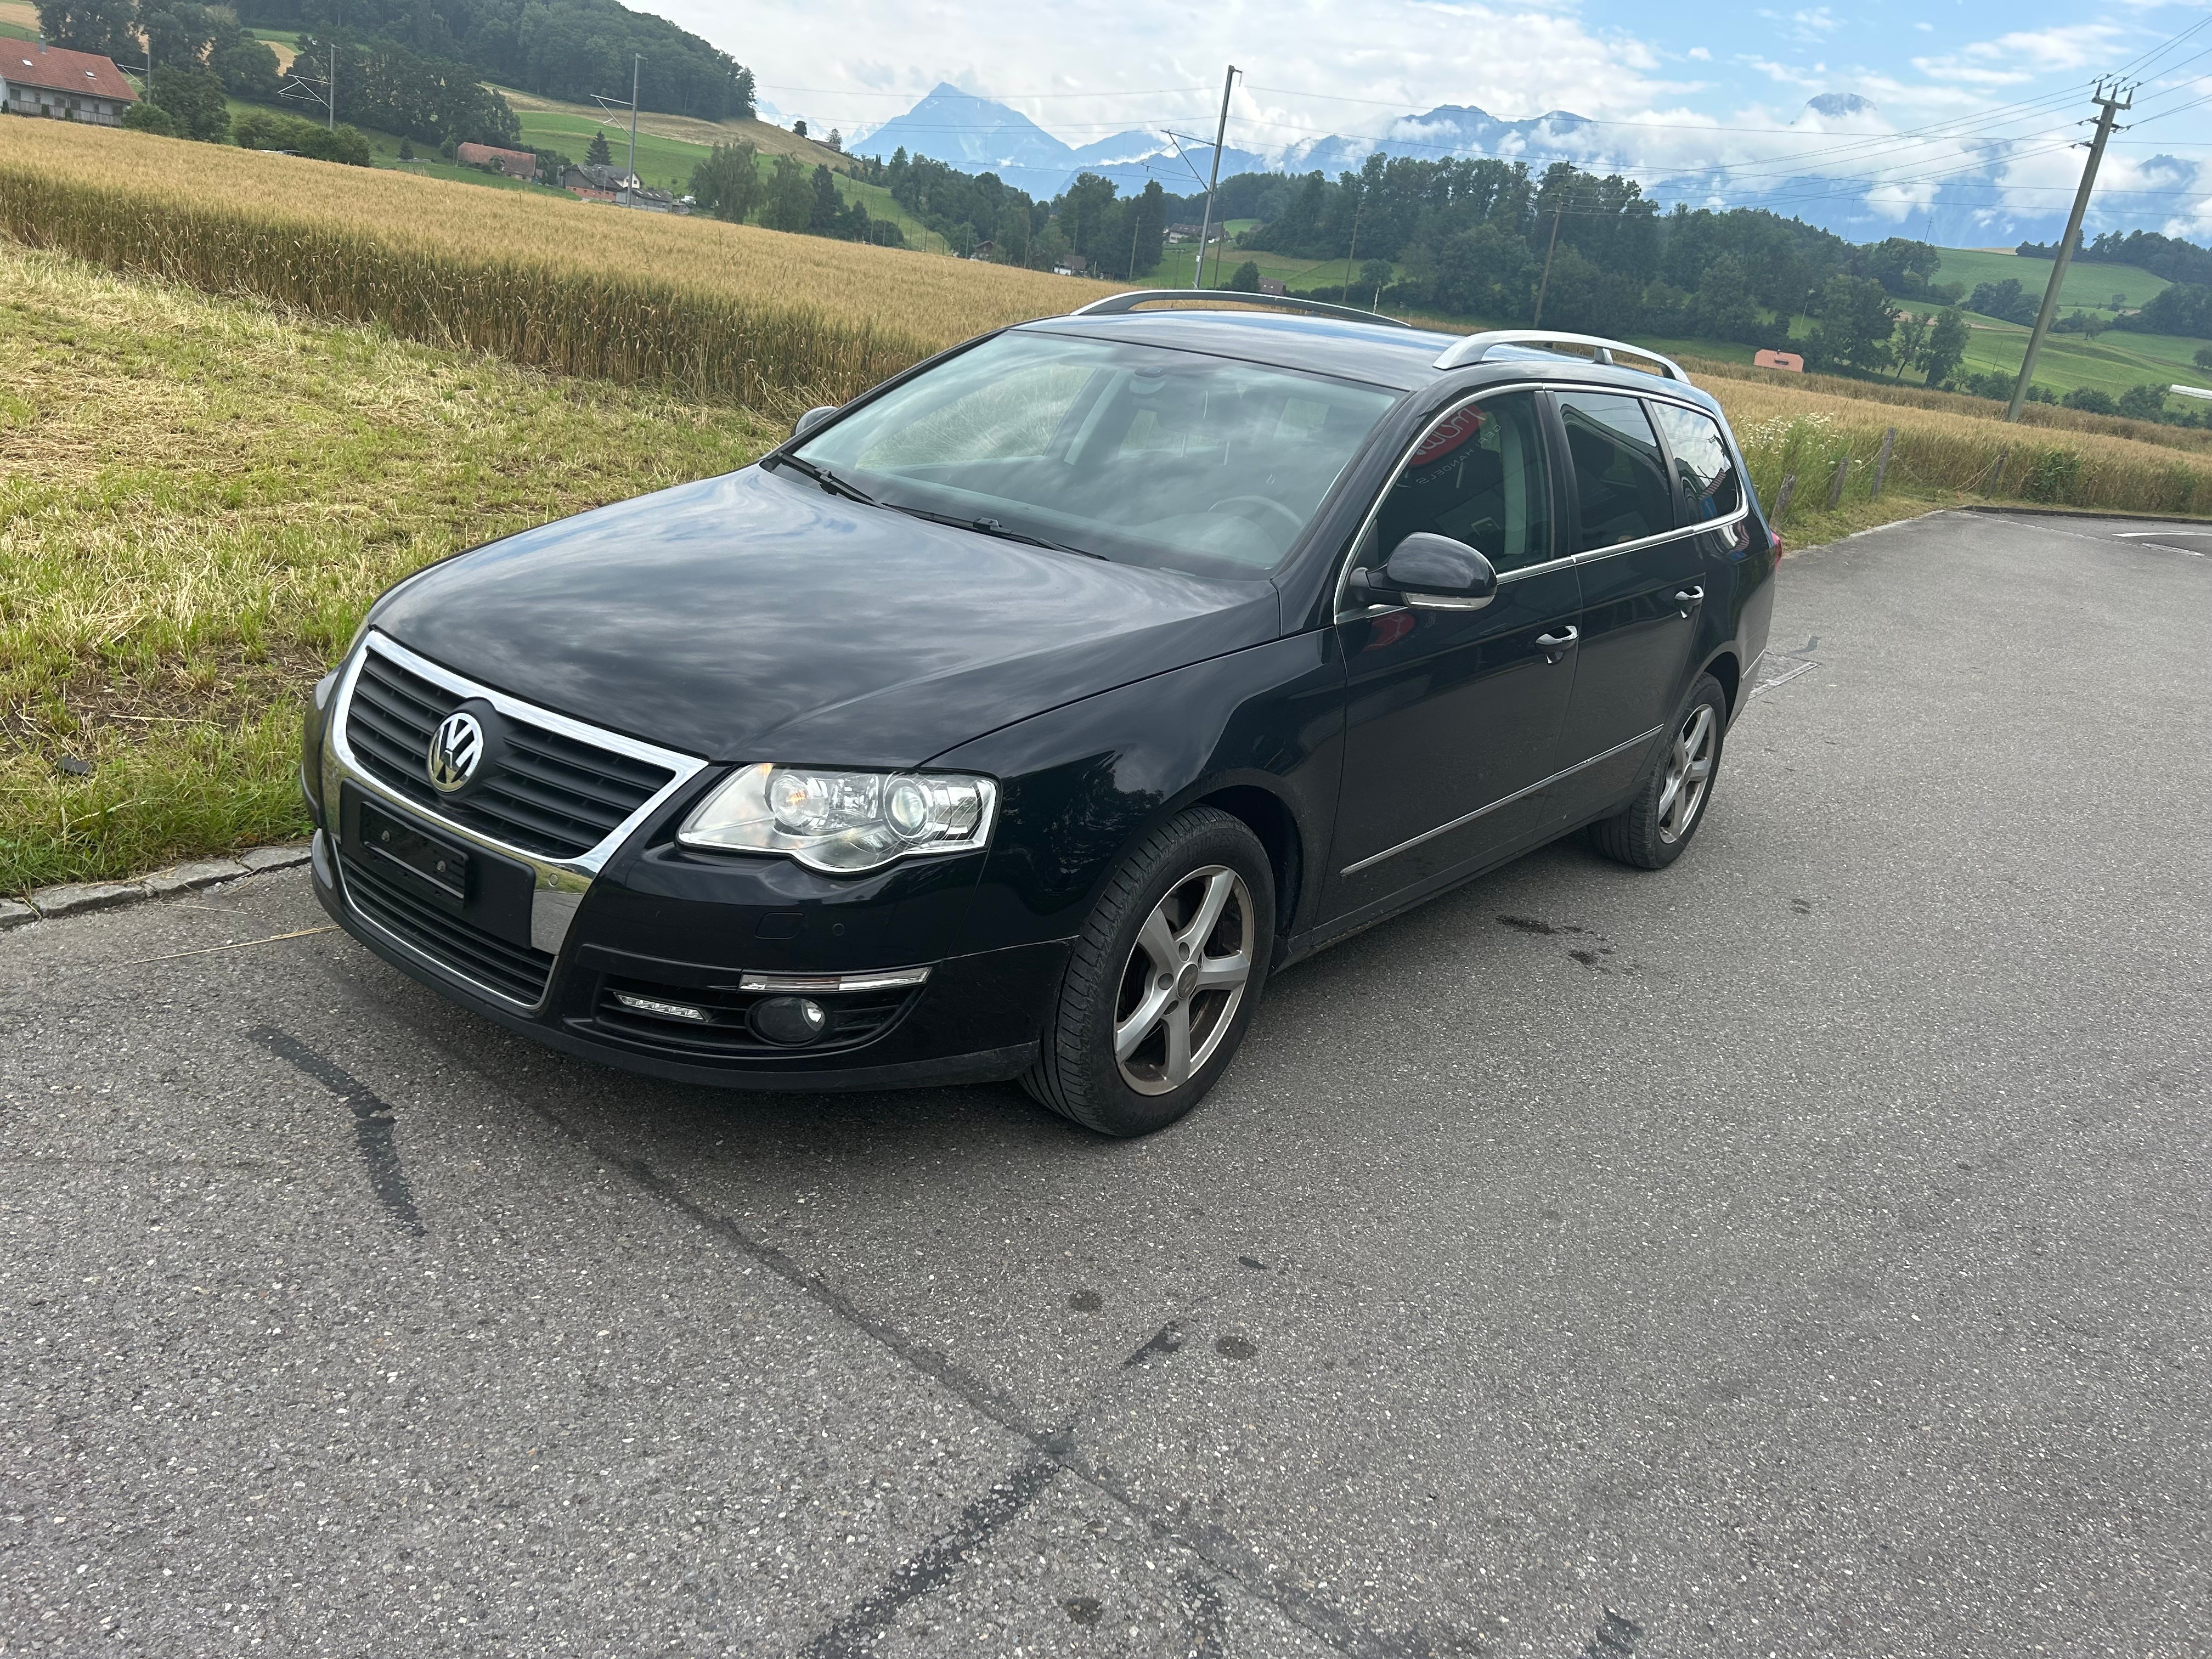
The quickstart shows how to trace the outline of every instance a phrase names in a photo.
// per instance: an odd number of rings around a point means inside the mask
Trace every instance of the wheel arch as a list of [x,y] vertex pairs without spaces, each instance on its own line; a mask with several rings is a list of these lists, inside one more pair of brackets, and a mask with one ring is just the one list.
[[1708,660],[1701,672],[1713,677],[1721,685],[1727,701],[1727,724],[1732,724],[1739,709],[1741,672],[1735,649],[1732,644],[1723,647]]
[[1279,794],[1254,781],[1242,781],[1206,787],[1174,805],[1172,811],[1200,805],[1212,807],[1238,819],[1251,830],[1267,854],[1275,885],[1274,933],[1279,942],[1293,932],[1306,865],[1305,838],[1291,805]]

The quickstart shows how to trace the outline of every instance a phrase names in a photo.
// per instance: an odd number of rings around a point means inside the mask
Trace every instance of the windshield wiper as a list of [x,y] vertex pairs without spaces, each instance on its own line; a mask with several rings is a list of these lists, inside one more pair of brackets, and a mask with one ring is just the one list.
[[1056,542],[1008,528],[1000,520],[986,517],[965,517],[894,503],[878,503],[892,507],[892,510],[933,522],[967,529],[998,538],[1109,562],[1106,556],[1085,549]]
[[791,467],[816,482],[826,491],[842,495],[860,504],[882,505],[875,498],[837,477],[827,470],[792,454],[775,453],[766,458],[764,464]]

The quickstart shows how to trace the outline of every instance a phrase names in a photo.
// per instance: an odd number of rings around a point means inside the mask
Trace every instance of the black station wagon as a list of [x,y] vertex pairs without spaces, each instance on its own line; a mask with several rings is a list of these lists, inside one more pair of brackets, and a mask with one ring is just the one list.
[[1297,300],[1228,309],[1221,295],[1152,292],[999,331],[927,362],[841,408],[814,410],[757,465],[534,529],[424,569],[380,598],[343,664],[316,689],[302,755],[321,903],[369,949],[465,1006],[554,1048],[669,1079],[770,1089],[870,1088],[1018,1078],[1040,1101],[1097,1132],[1143,1133],[1187,1113],[1230,1065],[1271,971],[1570,831],[1631,866],[1663,867],[1695,835],[1767,635],[1777,554],[1720,409],[1671,362],[1615,342],[1519,331],[1458,337]]

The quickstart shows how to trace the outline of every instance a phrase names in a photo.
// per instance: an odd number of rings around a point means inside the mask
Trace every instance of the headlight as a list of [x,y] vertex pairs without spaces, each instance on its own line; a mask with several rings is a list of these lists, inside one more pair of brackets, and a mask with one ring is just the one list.
[[678,842],[694,848],[787,854],[811,868],[836,874],[871,871],[903,856],[978,849],[987,845],[995,810],[996,784],[989,778],[958,774],[889,774],[822,770],[762,763],[742,768],[696,809],[678,832]]

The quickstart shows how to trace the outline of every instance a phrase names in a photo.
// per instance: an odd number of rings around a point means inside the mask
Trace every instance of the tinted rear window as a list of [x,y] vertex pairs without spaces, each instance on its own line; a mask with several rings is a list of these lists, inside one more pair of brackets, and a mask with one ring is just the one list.
[[1583,550],[1595,550],[1666,532],[1674,528],[1672,494],[1656,436],[1641,399],[1627,395],[1580,392],[1559,394],[1577,482]]
[[1741,485],[1726,442],[1718,424],[1708,416],[1674,404],[1656,404],[1650,405],[1673,453],[1676,474],[1690,504],[1692,519],[1700,520],[1724,518],[1734,513],[1742,502]]

